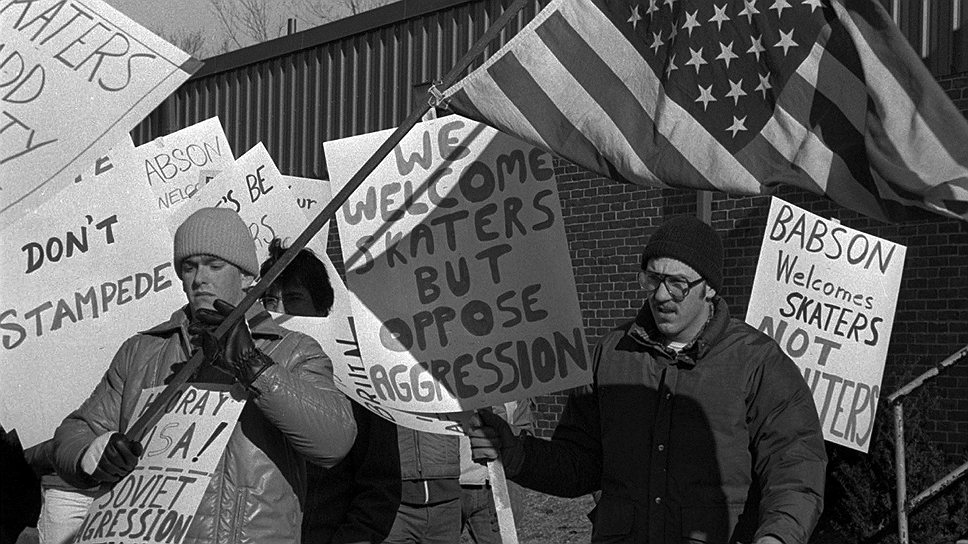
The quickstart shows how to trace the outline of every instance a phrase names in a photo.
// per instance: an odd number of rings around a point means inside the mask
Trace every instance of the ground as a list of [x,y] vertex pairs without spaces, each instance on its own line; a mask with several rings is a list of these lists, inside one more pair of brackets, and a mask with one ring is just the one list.
[[[575,499],[565,499],[546,495],[526,489],[525,494],[523,519],[518,522],[518,539],[520,544],[586,544],[590,542],[591,524],[586,515],[595,505],[590,495]],[[472,542],[465,533],[462,543],[466,544]]]

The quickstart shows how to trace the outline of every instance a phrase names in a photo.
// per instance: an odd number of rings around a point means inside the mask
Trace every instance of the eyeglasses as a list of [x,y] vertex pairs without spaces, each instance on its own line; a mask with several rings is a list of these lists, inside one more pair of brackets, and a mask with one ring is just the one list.
[[680,276],[667,275],[650,272],[645,272],[642,287],[647,292],[647,297],[652,297],[659,288],[660,284],[664,284],[671,298],[676,302],[680,302],[686,298],[692,288],[705,281],[703,278],[691,281]]

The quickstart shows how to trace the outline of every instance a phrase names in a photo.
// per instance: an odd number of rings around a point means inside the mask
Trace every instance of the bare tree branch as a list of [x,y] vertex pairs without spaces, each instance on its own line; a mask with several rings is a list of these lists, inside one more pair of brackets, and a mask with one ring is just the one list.
[[196,58],[203,58],[205,53],[205,44],[206,38],[201,29],[197,30],[179,31],[164,31],[160,32],[160,36],[167,41],[187,53]]
[[312,25],[318,25],[361,13],[390,3],[395,0],[295,0],[296,11],[301,15]]

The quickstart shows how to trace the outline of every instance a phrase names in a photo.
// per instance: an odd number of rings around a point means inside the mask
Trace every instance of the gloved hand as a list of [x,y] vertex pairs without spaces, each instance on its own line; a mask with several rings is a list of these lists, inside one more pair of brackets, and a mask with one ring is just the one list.
[[501,417],[495,414],[489,408],[478,411],[468,419],[464,431],[469,438],[472,459],[478,463],[485,464],[500,457],[504,466],[505,472],[509,477],[517,474],[524,459],[524,453],[523,439],[516,436],[508,423]]
[[189,327],[189,332],[192,336],[192,344],[201,347],[207,360],[212,364],[234,375],[238,382],[250,389],[253,381],[275,362],[272,359],[256,348],[245,320],[239,320],[219,343],[214,334],[215,330],[236,307],[220,299],[213,302],[214,310],[200,309],[195,312],[195,320]]
[[119,480],[131,472],[135,467],[139,458],[143,451],[142,443],[128,439],[124,434],[116,432],[111,435],[95,470],[91,477],[101,482],[113,483]]

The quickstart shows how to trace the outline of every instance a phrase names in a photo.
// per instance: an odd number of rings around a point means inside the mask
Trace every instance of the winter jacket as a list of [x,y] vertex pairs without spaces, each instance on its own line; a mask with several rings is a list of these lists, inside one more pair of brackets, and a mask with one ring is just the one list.
[[678,354],[652,339],[659,338],[650,309],[645,305],[635,321],[607,335],[596,348],[594,383],[573,392],[551,442],[530,438],[525,443],[523,461],[510,469],[516,482],[539,491],[562,496],[578,496],[601,489],[601,497],[593,513],[593,542],[621,542],[678,543],[682,541],[719,543],[751,542],[763,535],[774,535],[787,544],[806,542],[822,510],[826,456],[814,401],[798,369],[772,339],[730,316],[725,302],[718,300],[712,317],[698,337]]
[[457,436],[443,435],[434,434],[398,427],[398,444],[400,457],[401,479],[407,480],[458,479],[460,474],[459,453],[459,440]]
[[[184,543],[298,543],[305,492],[305,459],[330,468],[348,452],[356,434],[349,401],[333,385],[331,363],[314,340],[276,325],[256,304],[247,315],[255,345],[276,362],[252,383],[261,394],[246,404],[192,522]],[[124,342],[99,384],[80,408],[68,416],[55,433],[55,463],[59,474],[70,484],[85,488],[97,484],[79,468],[81,457],[96,436],[113,431],[124,432],[135,420],[134,407],[143,389],[160,385],[177,370],[172,367],[189,359],[190,350],[187,307],[175,312],[169,321],[138,334]],[[210,381],[221,372],[203,368],[197,381]]]

